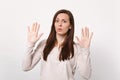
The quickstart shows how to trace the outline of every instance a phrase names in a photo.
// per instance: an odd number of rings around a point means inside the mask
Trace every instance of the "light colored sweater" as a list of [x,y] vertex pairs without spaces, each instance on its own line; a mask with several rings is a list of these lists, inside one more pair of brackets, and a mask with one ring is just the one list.
[[43,58],[43,50],[45,46],[46,41],[44,40],[40,42],[36,48],[35,49],[35,44],[29,44],[27,47],[27,55],[26,55],[22,65],[24,71],[28,71],[34,68],[35,65],[40,61],[41,61],[40,68],[40,80],[75,80],[74,77],[74,76],[76,69],[79,71],[81,77],[82,77],[86,80],[88,80],[90,78],[91,72],[91,67],[89,53],[90,55],[89,49],[84,48],[80,48],[80,47],[76,42],[74,45],[74,57],[72,59],[63,61],[59,61],[59,57],[60,49],[58,47],[54,47],[50,53],[47,58],[47,61],[44,61]]

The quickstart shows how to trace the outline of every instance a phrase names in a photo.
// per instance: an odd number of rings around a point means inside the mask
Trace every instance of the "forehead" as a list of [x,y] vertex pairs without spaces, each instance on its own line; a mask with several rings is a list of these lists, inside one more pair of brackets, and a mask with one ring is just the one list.
[[69,20],[69,18],[68,14],[64,13],[59,13],[61,14],[58,14],[56,18],[61,19],[65,19]]

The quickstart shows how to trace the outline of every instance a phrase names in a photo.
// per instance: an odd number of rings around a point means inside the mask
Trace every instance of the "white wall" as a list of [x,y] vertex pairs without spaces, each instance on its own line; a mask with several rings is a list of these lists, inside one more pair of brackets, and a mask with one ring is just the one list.
[[87,26],[91,29],[90,30],[94,32],[94,35],[92,40],[91,49],[92,70],[93,69],[91,80],[120,80],[120,46],[120,35],[119,37],[120,31],[120,23],[117,22],[120,21],[120,16],[117,14],[120,14],[120,11],[118,11],[118,3],[119,5],[118,0],[0,0],[0,80],[39,80],[39,65],[36,66],[32,71],[28,72],[23,72],[21,68],[22,59],[25,53],[26,40],[27,30],[27,26],[31,25],[32,23],[38,21],[41,25],[40,32],[43,32],[44,34],[42,38],[43,39],[47,37],[50,31],[50,29],[52,21],[53,16],[56,11],[63,8],[70,10],[73,14],[75,18],[75,35],[80,35],[82,27]]

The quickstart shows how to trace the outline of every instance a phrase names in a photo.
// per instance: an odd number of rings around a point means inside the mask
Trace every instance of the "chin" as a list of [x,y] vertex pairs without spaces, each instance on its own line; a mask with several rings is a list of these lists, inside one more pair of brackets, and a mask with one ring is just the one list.
[[57,35],[61,35],[62,36],[66,35],[66,33],[62,33],[61,32],[57,33]]

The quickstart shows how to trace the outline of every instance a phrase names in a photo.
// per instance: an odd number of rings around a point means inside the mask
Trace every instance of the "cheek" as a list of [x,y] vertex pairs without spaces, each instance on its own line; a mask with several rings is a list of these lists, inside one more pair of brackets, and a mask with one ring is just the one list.
[[69,26],[67,27],[65,27],[64,30],[66,32],[68,32],[69,28]]

